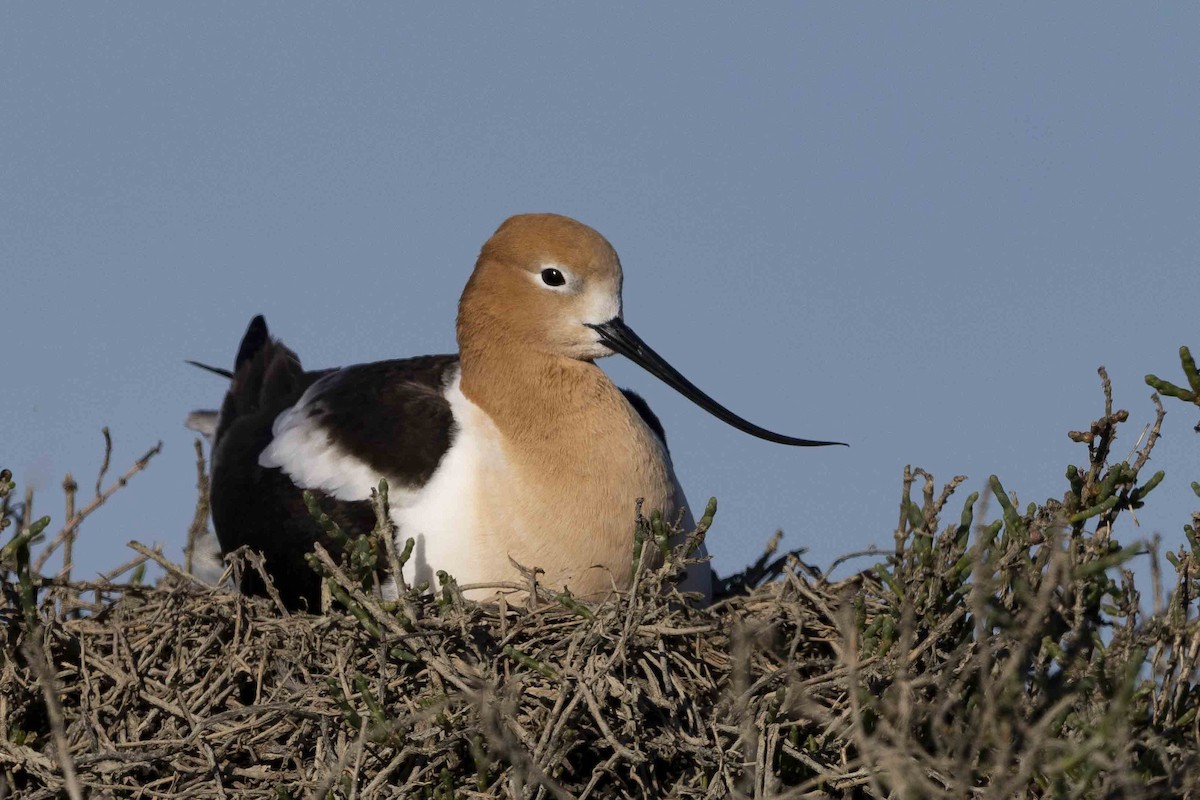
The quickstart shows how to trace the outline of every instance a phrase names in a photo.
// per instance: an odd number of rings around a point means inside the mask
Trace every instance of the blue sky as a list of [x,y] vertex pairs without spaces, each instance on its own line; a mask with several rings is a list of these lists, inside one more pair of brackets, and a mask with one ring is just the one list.
[[[755,422],[796,436],[846,440],[850,449],[797,450],[757,441],[721,424],[626,361],[603,364],[618,383],[643,392],[665,423],[680,477],[694,506],[715,494],[722,505],[709,543],[722,572],[751,561],[776,527],[820,565],[853,548],[891,545],[903,466],[912,463],[978,490],[994,472],[1025,502],[1064,492],[1063,467],[1087,457],[1064,433],[1087,425],[1102,409],[1096,366],[1108,365],[1118,403],[1133,415],[1116,450],[1125,452],[1154,412],[1142,374],[1178,375],[1177,346],[1200,347],[1200,95],[1197,6],[1089,5],[1019,6],[689,5],[686,14],[665,5],[280,5],[276,4],[5,5],[0,16],[0,248],[5,376],[0,385],[0,464],[38,488],[37,509],[62,521],[61,474],[71,470],[90,493],[107,424],[115,437],[114,475],[161,438],[163,454],[84,526],[75,560],[88,572],[126,561],[132,537],[179,553],[194,506],[193,438],[181,425],[188,410],[218,405],[223,382],[182,364],[184,357],[229,365],[248,319],[259,311],[310,368],[452,350],[456,302],[482,241],[511,213],[555,210],[591,224],[613,241],[625,264],[625,319],[644,339],[719,401]],[[1160,532],[1175,547],[1195,502],[1187,483],[1200,477],[1194,413],[1173,400],[1153,465],[1168,472],[1130,536]]]

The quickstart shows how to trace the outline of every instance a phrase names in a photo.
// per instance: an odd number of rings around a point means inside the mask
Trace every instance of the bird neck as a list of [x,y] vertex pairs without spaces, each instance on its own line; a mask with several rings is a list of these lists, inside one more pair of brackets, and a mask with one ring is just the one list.
[[593,363],[527,350],[493,345],[480,348],[464,347],[461,353],[461,391],[487,414],[507,439],[524,444],[563,444],[563,440],[591,435],[605,415],[618,412],[624,415],[624,399],[602,370]]

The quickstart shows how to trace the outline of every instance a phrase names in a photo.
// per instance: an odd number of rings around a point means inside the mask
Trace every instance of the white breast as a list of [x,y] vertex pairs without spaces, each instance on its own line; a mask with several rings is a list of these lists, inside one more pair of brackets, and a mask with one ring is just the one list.
[[436,572],[444,569],[460,584],[494,581],[506,577],[510,569],[507,559],[489,547],[487,533],[493,510],[482,507],[481,498],[485,484],[505,483],[509,475],[503,454],[500,435],[488,416],[463,394],[457,373],[446,389],[445,396],[450,403],[457,430],[450,447],[429,481],[403,506],[392,505],[391,516],[397,527],[398,544],[401,549],[408,538],[415,540],[412,556],[402,572],[410,586],[427,581],[432,589],[437,589]]

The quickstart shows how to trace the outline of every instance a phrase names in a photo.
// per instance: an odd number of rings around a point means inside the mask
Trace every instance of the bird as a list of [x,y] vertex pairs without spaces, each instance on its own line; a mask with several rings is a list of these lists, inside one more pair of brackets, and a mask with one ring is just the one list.
[[[411,537],[415,546],[403,572],[408,586],[420,585],[444,569],[462,586],[521,581],[517,565],[541,569],[540,584],[592,601],[629,586],[637,502],[688,529],[695,523],[672,464],[662,423],[639,394],[617,387],[596,362],[613,354],[622,354],[720,419],[756,437],[791,446],[824,446],[844,443],[783,436],[745,421],[703,393],[639,338],[623,319],[621,263],[613,246],[596,229],[558,214],[522,214],[507,219],[484,244],[460,298],[456,327],[458,354],[425,355],[307,372],[295,353],[271,335],[261,314],[250,321],[231,370],[205,367],[231,379],[218,414],[193,412],[189,424],[212,440],[210,505],[214,529],[223,554],[245,546],[263,555],[265,570],[288,609],[318,609],[321,579],[304,559],[316,543],[336,547],[305,505],[304,492],[312,492],[322,511],[346,530],[370,532],[375,523],[370,493],[383,477],[389,484],[390,513],[400,547]],[[679,587],[707,603],[713,589],[711,572],[702,547]],[[250,569],[242,578],[242,592],[265,594],[261,576]]]

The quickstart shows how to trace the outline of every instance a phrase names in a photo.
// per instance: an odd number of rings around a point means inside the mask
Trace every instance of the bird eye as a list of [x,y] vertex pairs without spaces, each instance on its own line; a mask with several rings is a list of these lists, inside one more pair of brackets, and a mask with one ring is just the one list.
[[542,280],[546,285],[554,287],[563,286],[566,282],[565,278],[559,269],[549,268],[541,270],[541,276]]

